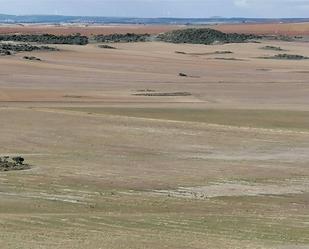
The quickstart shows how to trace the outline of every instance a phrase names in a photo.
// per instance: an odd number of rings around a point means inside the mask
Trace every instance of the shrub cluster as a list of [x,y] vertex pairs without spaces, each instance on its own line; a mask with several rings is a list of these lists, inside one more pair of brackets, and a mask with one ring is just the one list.
[[37,57],[33,56],[24,56],[23,59],[33,61],[41,61],[41,59]]
[[107,49],[117,49],[115,47],[104,44],[105,45],[101,45],[97,46],[100,48]]
[[164,93],[148,92],[146,93],[144,93],[132,94],[136,96],[140,96],[157,97],[172,97],[187,96],[191,96],[192,94],[188,92],[178,92]]
[[300,55],[288,54],[280,54],[276,55],[267,57],[261,57],[264,59],[272,59],[289,60],[305,60],[309,59],[309,57],[304,56]]
[[30,167],[29,165],[24,163],[25,159],[19,156],[10,158],[9,156],[2,156],[4,157],[0,157],[0,172],[3,171],[21,170],[29,169]]
[[246,42],[253,39],[258,39],[261,37],[254,35],[240,34],[234,33],[230,34],[207,28],[202,28],[198,29],[194,28],[189,28],[191,29],[177,30],[161,34],[158,37],[158,39],[165,42],[180,43],[203,44],[209,45],[218,43],[222,44],[223,43],[241,43]]
[[147,41],[150,37],[150,34],[140,34],[128,33],[126,34],[118,34],[102,35],[98,35],[94,36],[94,40],[98,42],[109,42],[107,43],[118,42],[143,42]]
[[42,50],[43,51],[57,51],[57,49],[52,47],[46,46],[36,46],[28,44],[16,44],[4,43],[0,43],[0,55],[2,56],[11,55],[15,52],[25,52],[38,51]]
[[43,50],[48,51],[56,51],[57,49],[52,47],[46,46],[36,46],[29,44],[16,44],[4,43],[0,43],[0,50],[3,50],[17,52],[27,52]]
[[287,51],[281,48],[282,47],[270,46],[268,45],[260,48],[266,50],[279,51]]
[[88,38],[87,36],[83,36],[79,34],[65,36],[63,35],[59,35],[59,36],[51,34],[28,34],[30,35],[24,34],[9,34],[7,35],[0,35],[0,41],[5,41],[26,42],[33,42],[45,44],[60,44],[81,45],[85,45],[89,43]]

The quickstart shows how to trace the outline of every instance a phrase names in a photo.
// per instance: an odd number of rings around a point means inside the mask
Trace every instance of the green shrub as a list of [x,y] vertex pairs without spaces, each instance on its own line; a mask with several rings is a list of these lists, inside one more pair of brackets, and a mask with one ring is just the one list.
[[149,34],[140,34],[128,33],[126,34],[118,34],[102,35],[98,35],[94,36],[94,40],[98,42],[106,42],[110,43],[115,42],[143,42],[147,41],[150,36]]
[[177,30],[165,33],[158,36],[158,39],[165,42],[180,43],[203,44],[209,45],[219,43],[238,43],[247,42],[248,40],[261,38],[259,36],[233,33],[233,34],[224,33],[219,31],[207,28],[196,29],[192,28],[191,29]]
[[279,51],[287,51],[281,48],[282,47],[270,46],[265,46],[260,48],[266,50]]
[[100,48],[107,49],[117,49],[115,47],[104,44],[102,45],[97,46]]
[[309,57],[304,56],[300,55],[286,54],[280,54],[276,55],[267,57],[262,57],[260,58],[267,59],[272,59],[289,60],[304,60],[309,59]]
[[19,156],[11,158],[8,156],[2,156],[4,157],[0,157],[0,172],[6,171],[23,170],[30,169],[30,165],[24,163],[25,159]]
[[29,35],[17,34],[10,34],[8,35],[0,35],[0,41],[5,41],[26,42],[33,42],[45,44],[61,44],[80,45],[84,45],[88,44],[88,37],[84,36],[79,35],[81,34],[70,35],[66,36],[62,35],[59,36],[50,34],[33,34]]

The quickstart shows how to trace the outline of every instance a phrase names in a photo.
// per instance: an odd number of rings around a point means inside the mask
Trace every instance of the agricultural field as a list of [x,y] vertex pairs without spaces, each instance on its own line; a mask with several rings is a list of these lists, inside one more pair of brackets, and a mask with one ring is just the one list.
[[[0,172],[0,248],[42,248],[71,249],[75,248],[146,249],[162,248],[189,249],[304,249],[309,247],[309,59],[295,59],[295,55],[309,57],[308,43],[303,41],[288,41],[262,39],[253,42],[205,45],[150,41],[106,44],[91,42],[87,45],[33,44],[9,55],[0,56],[0,158],[23,156],[25,162],[18,161]],[[172,30],[173,26],[163,27],[158,33],[153,26],[120,27],[139,34],[156,34]],[[25,34],[38,34],[42,27],[33,25],[25,28]],[[84,26],[81,35],[110,33],[88,31]],[[71,35],[61,29],[56,34]],[[288,58],[279,54],[294,55]]]

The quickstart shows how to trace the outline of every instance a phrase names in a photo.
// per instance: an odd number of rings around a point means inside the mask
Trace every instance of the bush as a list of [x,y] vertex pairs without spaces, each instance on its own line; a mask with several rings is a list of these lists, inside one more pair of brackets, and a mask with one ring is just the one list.
[[266,50],[281,51],[287,51],[281,48],[282,47],[270,46],[265,46],[260,49],[262,49]]
[[180,43],[203,44],[209,45],[219,43],[236,43],[247,42],[248,40],[261,38],[259,36],[233,33],[233,34],[224,33],[219,31],[207,28],[196,29],[192,28],[190,29],[178,30],[165,33],[158,36],[158,39],[165,42]]
[[41,59],[33,56],[25,56],[22,58],[26,60],[37,61],[41,61]]
[[30,169],[30,167],[29,165],[24,163],[24,158],[19,156],[11,158],[8,156],[3,156],[5,157],[0,157],[0,172],[3,171],[23,170]]
[[110,42],[108,43],[117,42],[125,42],[123,43],[130,42],[143,42],[147,41],[150,36],[149,34],[140,34],[129,33],[125,34],[118,34],[102,35],[98,35],[94,36],[94,40],[98,42]]
[[100,45],[98,46],[99,48],[108,49],[116,49],[116,48],[105,44],[104,45]]
[[29,35],[17,34],[12,34],[14,35],[8,34],[10,35],[0,35],[0,41],[5,41],[26,42],[33,42],[47,44],[61,44],[80,45],[84,45],[88,44],[88,37],[78,34],[66,36],[62,35],[59,36],[50,34],[33,34]]
[[8,44],[2,43],[0,43],[0,55],[2,56],[13,55],[15,51],[16,53],[21,52],[42,51],[57,51],[58,49],[46,46],[35,46],[28,44],[12,44],[6,43]]
[[266,57],[262,57],[260,58],[267,59],[273,59],[290,60],[304,60],[309,59],[309,57],[304,56],[300,55],[286,54],[278,54],[278,55]]
[[16,44],[4,43],[0,43],[0,50],[15,52],[27,52],[43,50],[52,51],[57,51],[57,49],[55,48],[50,47],[46,46],[36,46],[28,44]]
[[188,77],[188,75],[184,73],[179,73],[179,76],[182,77]]

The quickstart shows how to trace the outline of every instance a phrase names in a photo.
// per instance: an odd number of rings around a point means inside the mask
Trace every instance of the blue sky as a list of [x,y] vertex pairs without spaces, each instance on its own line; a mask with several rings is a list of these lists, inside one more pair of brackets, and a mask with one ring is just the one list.
[[309,17],[309,0],[0,0],[0,13],[11,14],[49,14],[72,15],[85,15],[108,16],[153,17],[209,17],[213,16],[236,17]]

